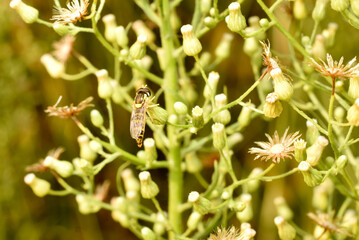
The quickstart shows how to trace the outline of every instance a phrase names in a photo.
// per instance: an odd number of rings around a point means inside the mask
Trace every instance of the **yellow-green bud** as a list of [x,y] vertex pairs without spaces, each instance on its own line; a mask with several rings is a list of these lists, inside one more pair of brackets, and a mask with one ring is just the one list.
[[124,27],[123,26],[119,26],[115,28],[115,32],[116,40],[118,45],[123,48],[127,48],[129,40],[128,39],[127,33]]
[[190,215],[187,221],[187,228],[191,230],[195,230],[200,222],[202,218],[203,215],[196,211],[193,211]]
[[187,105],[186,105],[182,102],[178,102],[180,101],[174,103],[174,109],[176,113],[176,114],[184,116],[187,114],[188,110]]
[[157,153],[156,149],[155,140],[152,138],[147,138],[143,141],[144,149],[144,150],[146,154],[146,166],[149,167],[151,166],[151,163],[157,159]]
[[245,107],[244,105],[238,117],[239,128],[242,129],[243,129],[248,126],[251,120],[251,114],[253,110],[250,108],[255,108],[255,105],[252,103],[248,102]]
[[[260,180],[256,179],[255,180],[251,180],[249,181],[244,185],[246,189],[249,193],[255,192],[259,188],[261,183]],[[263,172],[263,169],[259,168],[254,168],[251,172],[248,177],[250,178],[258,176]]]
[[88,161],[84,159],[79,158],[75,158],[74,160],[73,158],[73,163],[74,167],[78,174],[80,174],[82,176],[93,175],[93,171],[92,164]]
[[143,198],[148,199],[154,198],[159,192],[159,189],[157,185],[154,181],[152,181],[150,173],[148,171],[144,171],[139,174],[139,176],[141,187],[141,194]]
[[277,216],[274,220],[274,222],[276,225],[278,229],[278,233],[281,240],[291,240],[295,239],[296,235],[296,231],[295,228],[286,221],[283,216]]
[[130,47],[129,52],[129,53],[133,60],[134,58],[135,60],[142,59],[146,54],[146,50],[147,36],[143,34],[142,34],[137,37],[137,41]]
[[154,43],[156,36],[145,24],[143,21],[139,20],[133,22],[132,27],[135,32],[137,36],[143,35],[146,36],[147,43],[150,44]]
[[[213,117],[214,122],[222,123],[222,124],[226,125],[230,122],[231,118],[230,111],[227,109],[221,111],[215,115]],[[219,109],[227,104],[227,96],[224,94],[219,94],[215,96],[215,109]]]
[[47,156],[44,161],[43,164],[48,167],[56,171],[60,176],[65,178],[71,176],[73,172],[73,166],[70,162],[66,161],[62,161],[50,156]]
[[170,23],[172,27],[173,30],[176,30],[182,25],[181,22],[180,18],[179,18],[177,13],[175,9],[173,9],[170,14]]
[[350,78],[350,79],[348,91],[348,95],[354,99],[355,99],[359,98],[359,75],[355,76]]
[[204,124],[203,109],[203,108],[198,107],[200,106],[195,106],[192,110],[192,123],[195,128],[202,128]]
[[224,33],[220,42],[217,46],[215,50],[215,54],[216,58],[221,59],[221,60],[226,59],[229,57],[231,48],[231,43],[233,39],[233,35],[229,33]]
[[346,165],[348,161],[348,159],[346,155],[341,155],[335,162],[333,174],[336,175],[345,168]]
[[76,195],[76,201],[77,201],[80,213],[85,214],[95,213],[99,211],[101,208],[101,206],[95,202],[95,200],[90,196],[83,194],[80,194]]
[[343,108],[339,106],[335,108],[334,111],[334,116],[335,120],[339,122],[343,122],[344,120],[344,118],[346,113],[344,109],[345,108]]
[[61,36],[64,36],[70,33],[70,30],[68,26],[64,24],[59,22],[56,22],[52,24],[52,28],[53,28],[55,32]]
[[167,122],[168,118],[169,118],[168,113],[165,109],[157,105],[153,106],[151,106],[147,108],[147,113],[148,113],[153,124],[158,125],[163,125]]
[[249,222],[253,217],[252,197],[252,196],[246,192],[239,197],[241,201],[245,203],[246,206],[243,211],[236,212],[236,216],[239,221],[244,222]]
[[189,56],[193,56],[197,55],[201,52],[202,48],[202,46],[200,42],[193,32],[193,26],[188,24],[181,27],[181,32],[183,36],[183,50],[185,54]]
[[307,144],[303,139],[299,139],[294,142],[295,153],[294,151],[295,160],[299,163],[302,161],[305,161],[306,157],[306,144]]
[[331,232],[330,232],[325,228],[322,227],[318,225],[316,225],[314,229],[313,235],[314,239],[327,240],[332,240],[331,236],[332,236]]
[[229,149],[231,149],[237,144],[242,141],[243,141],[244,138],[242,134],[238,132],[235,133],[230,135],[227,140]]
[[270,118],[274,118],[279,117],[283,109],[281,102],[279,101],[279,97],[278,93],[274,92],[267,95],[263,110],[265,116]]
[[90,149],[97,153],[103,150],[102,146],[98,141],[92,140],[89,142],[89,145]]
[[10,3],[10,7],[16,10],[21,17],[26,23],[30,24],[36,22],[38,18],[39,12],[37,9],[22,2],[22,0],[12,0]]
[[225,131],[225,128],[223,124],[221,123],[214,123],[212,126],[213,142],[213,146],[218,149],[220,150],[224,148],[225,147],[227,143],[227,139]]
[[359,98],[357,98],[354,103],[349,109],[347,113],[347,117],[346,117],[350,125],[359,126]]
[[121,172],[121,176],[123,180],[124,185],[126,192],[133,191],[134,191],[138,192],[140,189],[140,183],[136,177],[134,175],[131,169],[127,168]]
[[260,49],[259,43],[256,37],[250,37],[245,39],[243,47],[243,51],[250,57],[255,57],[256,53],[258,53],[259,52],[261,48]]
[[318,22],[324,19],[326,11],[326,7],[329,0],[317,0],[315,3],[314,10],[313,8],[312,14],[312,18],[316,21]]
[[129,55],[129,50],[127,49],[121,49],[120,51],[120,55],[119,59],[122,61],[128,60],[127,59]]
[[220,75],[216,72],[213,71],[209,73],[208,78],[208,84],[205,85],[204,89],[203,94],[206,99],[211,99],[211,98],[216,92],[217,87],[220,77]]
[[115,42],[116,40],[116,19],[114,14],[106,14],[102,19],[103,22],[105,26],[105,30],[104,35],[107,41],[108,40],[110,42]]
[[313,207],[322,211],[324,211],[327,209],[329,201],[329,194],[327,190],[326,189],[325,184],[329,178],[328,179],[318,186],[316,187],[314,187],[313,192],[312,203]]
[[187,154],[186,153],[185,160],[186,164],[186,168],[189,173],[197,173],[201,171],[203,166],[202,167],[202,163],[195,152],[191,152]]
[[325,59],[327,53],[325,45],[325,39],[322,34],[317,34],[312,49],[312,56],[316,59]]
[[85,135],[81,135],[77,138],[80,148],[80,157],[92,163],[96,158],[97,157],[97,153],[92,150],[89,145],[89,138]]
[[91,117],[91,121],[94,126],[99,127],[103,126],[104,120],[101,114],[98,110],[95,109],[91,111],[90,115]]
[[104,69],[97,71],[95,74],[97,78],[98,82],[98,89],[97,87],[98,94],[100,98],[107,99],[111,97],[113,92],[113,87],[110,81],[107,70]]
[[358,229],[357,220],[358,222],[358,216],[355,210],[353,209],[348,209],[344,214],[344,215],[341,222],[341,227],[345,228],[346,229],[350,229],[354,236],[356,236]]
[[345,10],[349,7],[349,2],[350,4],[349,0],[331,0],[331,7],[333,10],[341,12]]
[[123,197],[116,197],[111,199],[111,203],[112,207],[116,209],[111,211],[111,215],[114,220],[118,222],[123,226],[129,226],[129,220],[127,214],[126,214],[128,210],[128,204],[127,200]]
[[246,22],[245,18],[241,12],[241,8],[239,3],[237,2],[233,2],[228,6],[229,14],[225,19],[227,26],[231,31],[235,32],[239,32],[245,28],[246,26]]
[[209,16],[204,18],[204,22],[205,26],[211,29],[215,27],[217,23],[217,21],[212,17]]
[[359,15],[359,0],[350,0],[350,5],[353,12],[358,18]]
[[294,1],[293,12],[294,18],[299,19],[297,20],[302,20],[306,18],[307,14],[307,10],[304,2],[302,1],[304,0],[296,0]]
[[65,71],[65,64],[55,59],[52,55],[48,54],[44,54],[41,58],[40,60],[41,62],[45,67],[47,71],[52,78],[59,78]]
[[283,74],[280,68],[278,67],[279,68],[275,68],[269,72],[274,81],[274,90],[278,95],[279,99],[282,100],[288,101],[293,94],[293,87],[291,83],[289,81]]
[[141,234],[144,240],[155,240],[157,239],[156,235],[151,229],[147,227],[143,227],[141,230]]
[[293,211],[290,208],[286,202],[285,198],[281,196],[274,198],[274,204],[276,208],[277,214],[277,215],[282,216],[288,221],[292,219],[294,215]]
[[[260,30],[261,26],[260,24],[260,20],[258,16],[250,16],[248,20],[250,27],[251,30],[254,31]],[[260,41],[264,41],[266,38],[266,34],[267,33],[264,32],[256,34],[255,38]]]
[[[320,135],[319,131],[315,125],[310,121],[308,120],[306,123],[307,128],[306,135],[306,139],[308,146],[310,146],[315,143],[315,142],[318,138]],[[315,119],[312,120],[316,123],[317,123],[317,120]]]
[[166,220],[167,216],[162,214],[163,213],[158,212],[156,215],[156,221],[153,226],[153,230],[156,234],[160,236],[164,234],[166,231]]
[[323,177],[321,173],[310,165],[308,162],[304,161],[302,161],[299,165],[298,167],[299,171],[303,174],[304,180],[305,183],[310,187],[314,187],[319,185],[323,181]]
[[311,146],[306,150],[307,156],[306,162],[308,162],[311,166],[315,166],[318,164],[321,157],[322,153],[324,149],[328,144],[328,140],[324,137],[323,136],[319,136],[314,144]]
[[200,5],[201,8],[201,12],[204,16],[205,15],[208,13],[212,6],[212,0],[201,0]]
[[240,212],[244,210],[246,207],[246,203],[245,203],[242,201],[238,199],[234,201],[231,201],[229,205],[228,205],[230,209],[236,212]]
[[39,197],[43,197],[47,195],[51,189],[51,187],[50,183],[45,180],[38,178],[32,173],[28,174],[24,177],[24,182],[31,187],[31,188],[35,195]]
[[266,18],[261,18],[259,21],[260,26],[264,28],[267,28],[269,25],[269,20]]
[[325,40],[325,44],[327,47],[331,47],[333,46],[335,42],[335,38],[336,32],[338,28],[338,24],[334,22],[332,22],[328,24],[328,28],[324,30],[323,29],[322,35],[324,36]]
[[207,214],[210,211],[211,207],[211,202],[207,199],[199,195],[201,194],[197,193],[199,192],[193,191],[189,194],[188,199],[188,201],[193,204],[194,210],[203,215]]

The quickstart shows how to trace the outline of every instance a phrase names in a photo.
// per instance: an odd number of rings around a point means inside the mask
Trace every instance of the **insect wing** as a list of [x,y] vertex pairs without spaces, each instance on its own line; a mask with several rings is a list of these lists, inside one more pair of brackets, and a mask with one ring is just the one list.
[[145,103],[142,107],[138,108],[134,105],[133,108],[131,117],[130,128],[131,137],[134,139],[138,139],[139,137],[143,137],[145,128],[145,123],[146,105]]

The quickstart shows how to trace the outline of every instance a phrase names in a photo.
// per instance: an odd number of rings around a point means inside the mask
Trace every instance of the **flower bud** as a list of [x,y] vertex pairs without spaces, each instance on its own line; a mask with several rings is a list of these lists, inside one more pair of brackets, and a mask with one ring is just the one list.
[[313,192],[312,203],[313,207],[322,211],[324,211],[327,209],[329,202],[329,193],[330,195],[334,187],[333,184],[329,178],[327,178],[323,183],[316,187],[314,187]]
[[174,109],[176,113],[176,114],[184,116],[187,114],[188,110],[187,106],[182,102],[178,102],[180,101],[174,103]]
[[97,157],[97,153],[92,150],[89,145],[89,138],[85,135],[81,135],[77,138],[80,148],[80,156],[81,158],[86,160],[92,163]]
[[39,197],[43,197],[47,195],[50,191],[51,190],[51,186],[50,183],[45,180],[38,178],[32,173],[28,174],[24,177],[24,182],[31,187],[31,188],[35,195]]
[[133,191],[134,191],[138,192],[140,189],[140,184],[138,180],[134,175],[132,170],[128,168],[125,168],[121,173],[121,177],[122,177],[125,189],[126,192]]
[[255,108],[255,106],[253,103],[248,102],[245,107],[244,105],[239,115],[237,120],[239,124],[239,128],[240,130],[243,129],[248,126],[251,121],[251,114],[253,110],[250,108]]
[[76,196],[76,201],[77,201],[80,213],[85,214],[95,213],[99,211],[101,208],[102,207],[93,200],[92,197],[84,194],[79,194],[77,195]]
[[295,239],[296,235],[296,231],[294,227],[287,222],[282,216],[277,216],[274,220],[274,222],[276,225],[278,229],[278,233],[281,240],[291,240]]
[[336,160],[335,164],[333,174],[336,175],[345,168],[346,165],[348,161],[348,159],[346,155],[342,155]]
[[212,126],[213,142],[213,146],[218,149],[220,150],[224,148],[225,147],[227,143],[227,139],[225,131],[225,128],[223,124],[221,123],[214,123]]
[[141,185],[141,194],[143,198],[148,199],[154,198],[159,192],[159,189],[157,185],[154,181],[152,181],[150,173],[148,171],[144,171],[139,174],[139,177]]
[[212,96],[215,95],[216,91],[220,76],[217,72],[212,71],[212,72],[209,73],[208,78],[208,84],[205,85],[204,89],[203,94],[206,99],[211,99]]
[[52,27],[55,32],[61,36],[64,36],[70,33],[70,30],[68,26],[64,24],[59,22],[56,22],[52,24]]
[[260,26],[264,28],[267,28],[269,25],[269,20],[266,18],[261,18],[259,21]]
[[165,217],[162,213],[158,212],[156,215],[156,221],[153,226],[153,231],[159,236],[163,235],[166,231],[166,220],[167,216],[165,214]]
[[111,206],[116,209],[114,210],[112,210],[111,213],[111,217],[116,221],[120,223],[121,223],[122,226],[129,226],[129,220],[127,216],[128,207],[128,203],[126,199],[123,197],[116,197],[111,199]]
[[217,22],[213,17],[207,16],[209,17],[205,17],[203,21],[205,26],[209,28],[210,29],[214,28],[216,26]]
[[325,45],[325,39],[322,34],[317,34],[312,49],[312,56],[316,59],[325,59],[327,53]]
[[279,117],[283,109],[281,102],[279,101],[279,97],[278,93],[274,92],[267,95],[263,110],[265,116],[270,118],[274,118]]
[[156,235],[151,229],[147,227],[143,227],[141,230],[141,234],[144,240],[155,240],[157,239]]
[[[261,183],[260,180],[256,179],[248,181],[245,185],[244,184],[246,190],[250,193],[257,191],[260,186]],[[259,168],[254,168],[251,172],[248,177],[249,178],[255,177],[259,175],[263,172],[263,169]]]
[[[222,123],[222,124],[226,125],[230,122],[231,118],[231,117],[230,113],[228,109],[225,109],[214,115],[213,118],[214,122]],[[215,109],[219,109],[227,104],[227,96],[224,94],[219,94],[215,96]]]
[[231,48],[231,43],[233,39],[234,38],[232,34],[228,33],[224,33],[219,44],[217,46],[215,50],[215,57],[221,60],[227,59],[229,57]]
[[318,22],[324,19],[326,11],[326,7],[329,0],[317,0],[315,3],[314,10],[313,8],[312,14],[312,18],[316,21]]
[[92,140],[89,142],[89,146],[91,150],[97,153],[103,150],[102,146],[98,141]]
[[298,167],[299,171],[303,174],[304,180],[305,183],[310,187],[314,187],[319,185],[323,181],[323,177],[321,173],[310,165],[308,162],[304,161],[302,161],[299,165]]
[[97,87],[98,94],[100,98],[107,99],[111,97],[113,92],[113,87],[110,81],[107,70],[103,69],[101,70],[100,70],[95,73],[98,81],[98,89]]
[[246,203],[245,203],[242,201],[238,199],[234,201],[231,201],[229,205],[228,205],[230,209],[236,212],[240,212],[244,210],[246,207]]
[[334,46],[335,40],[335,38],[336,32],[338,28],[338,24],[334,22],[332,22],[328,24],[328,28],[324,30],[323,29],[322,35],[324,36],[325,40],[325,44],[327,47],[331,47]]
[[278,216],[282,216],[284,219],[288,221],[293,219],[294,214],[290,207],[288,205],[284,197],[280,196],[274,199],[274,204],[276,208],[277,214]]
[[244,138],[242,134],[238,132],[237,132],[235,133],[234,133],[229,136],[227,140],[229,149],[232,149],[233,147],[234,146],[240,142],[242,142]]
[[70,162],[66,161],[62,161],[50,156],[47,156],[44,161],[43,163],[45,166],[50,168],[54,170],[62,177],[66,178],[72,175],[73,171],[73,166]]
[[241,12],[241,8],[239,3],[237,2],[233,2],[228,6],[229,14],[225,19],[227,26],[231,31],[235,32],[239,32],[245,28],[246,26],[246,21],[244,17]]
[[249,222],[253,217],[252,197],[250,194],[246,193],[245,193],[240,196],[240,200],[244,202],[246,205],[245,209],[243,211],[237,212],[236,211],[236,215],[237,219],[243,223],[244,222]]
[[[248,20],[251,30],[254,31],[260,30],[262,26],[260,24],[260,20],[258,16],[250,16]],[[266,38],[266,34],[267,33],[264,32],[256,34],[255,38],[260,41],[264,41]]]
[[147,27],[143,21],[139,20],[138,20],[134,22],[133,21],[132,27],[135,32],[137,36],[143,35],[146,36],[147,43],[150,44],[154,43],[156,37],[154,33]]
[[146,138],[143,142],[144,146],[144,150],[146,154],[146,166],[149,167],[151,166],[151,163],[157,159],[157,153],[156,149],[155,140],[152,138]]
[[202,163],[195,152],[191,152],[187,154],[186,153],[185,160],[186,164],[186,168],[189,173],[199,173],[202,169]]
[[208,213],[210,211],[211,207],[211,202],[207,199],[199,195],[201,194],[197,193],[199,192],[193,191],[189,194],[188,199],[188,201],[193,204],[194,209],[200,214],[204,215]]
[[123,26],[119,26],[115,28],[115,34],[116,40],[118,45],[123,48],[127,48],[128,44],[128,38],[127,33],[124,27]]
[[204,16],[205,15],[208,13],[212,6],[212,0],[201,0],[200,5],[201,8],[201,12]]
[[196,211],[193,211],[190,215],[187,221],[187,228],[191,230],[195,230],[200,222],[202,218],[203,215]]
[[350,4],[349,0],[331,0],[331,7],[333,10],[341,12],[345,10],[349,7],[349,2]]
[[354,236],[356,236],[358,229],[357,220],[358,222],[358,216],[355,210],[353,209],[348,209],[344,214],[344,215],[341,222],[341,227],[345,228],[346,229],[350,229]]
[[22,0],[11,0],[10,5],[11,8],[15,9],[24,21],[29,24],[36,22],[38,19],[39,12],[37,9],[22,2]]
[[335,108],[334,111],[334,116],[335,120],[339,122],[343,122],[344,120],[345,114],[345,110],[341,107],[339,106]]
[[65,71],[65,64],[55,59],[52,55],[48,54],[44,54],[41,58],[40,60],[41,62],[45,67],[47,71],[52,78],[59,78]]
[[[315,125],[310,121],[308,120],[306,123],[307,128],[306,135],[306,139],[308,146],[310,146],[315,143],[315,142],[318,138],[320,135],[319,131]],[[312,120],[316,123],[317,123],[317,120],[315,119]]]
[[347,117],[346,117],[350,125],[357,126],[359,126],[359,98],[357,98],[354,103],[349,109],[347,113]]
[[143,34],[142,34],[137,37],[137,41],[130,47],[129,52],[129,53],[133,60],[134,58],[135,60],[142,59],[146,54],[146,50],[147,36]]
[[75,158],[74,160],[73,158],[73,163],[74,167],[78,174],[82,176],[86,176],[93,175],[93,171],[92,164],[88,161],[84,159],[79,158]]
[[147,113],[148,113],[153,124],[158,125],[164,125],[167,121],[169,117],[168,116],[168,112],[163,108],[157,105],[154,105],[147,108]]
[[102,19],[103,22],[105,26],[105,30],[104,35],[107,41],[111,42],[115,42],[116,40],[116,19],[114,14],[106,14]]
[[304,2],[302,1],[304,0],[296,0],[294,1],[293,12],[294,18],[298,20],[302,20],[306,18],[307,14],[307,10]]
[[258,40],[254,37],[250,37],[245,39],[243,47],[243,51],[250,57],[254,58],[257,53],[259,53],[259,52],[261,48],[260,48]]
[[288,101],[293,94],[293,87],[292,85],[284,75],[279,67],[277,67],[270,71],[270,74],[274,81],[274,90],[278,95],[279,99],[282,100]]
[[307,162],[312,166],[316,166],[318,163],[321,157],[323,151],[325,147],[326,146],[328,145],[328,141],[325,137],[321,136],[319,136],[314,144],[308,148],[306,149],[307,157],[306,162]]
[[91,111],[90,115],[91,117],[91,121],[94,126],[99,127],[103,126],[104,120],[101,114],[98,110],[95,109]]
[[299,163],[302,161],[305,161],[306,157],[306,143],[303,139],[299,139],[294,142],[295,153],[294,151],[295,160]]
[[358,18],[359,15],[359,0],[350,0],[350,5],[353,12]]
[[203,112],[203,108],[198,107],[200,106],[195,106],[192,110],[192,123],[195,128],[202,128],[204,124]]
[[201,52],[202,48],[202,46],[200,42],[193,32],[193,27],[190,25],[188,24],[181,27],[181,32],[183,36],[183,50],[185,54],[189,56],[193,56],[197,55]]
[[354,76],[350,78],[349,86],[348,91],[348,95],[354,99],[355,99],[359,98],[359,75],[355,76]]

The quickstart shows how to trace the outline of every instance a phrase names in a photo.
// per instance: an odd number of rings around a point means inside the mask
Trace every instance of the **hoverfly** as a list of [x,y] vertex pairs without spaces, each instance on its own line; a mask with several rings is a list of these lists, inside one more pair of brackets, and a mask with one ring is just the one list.
[[148,105],[149,99],[151,95],[151,93],[149,89],[144,87],[138,89],[135,96],[132,111],[130,125],[130,129],[131,137],[136,140],[138,147],[141,147],[142,145],[145,130],[146,120],[146,112]]

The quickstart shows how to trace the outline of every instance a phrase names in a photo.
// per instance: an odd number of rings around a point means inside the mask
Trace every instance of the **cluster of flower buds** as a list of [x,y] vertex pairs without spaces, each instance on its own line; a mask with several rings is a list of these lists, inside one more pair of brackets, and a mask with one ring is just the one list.
[[274,222],[278,229],[278,234],[281,240],[291,240],[295,239],[296,235],[296,231],[294,227],[290,224],[287,221],[283,216],[277,216],[276,218],[275,216]]

